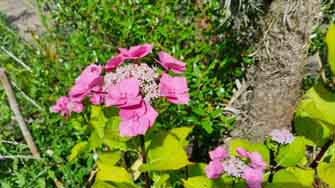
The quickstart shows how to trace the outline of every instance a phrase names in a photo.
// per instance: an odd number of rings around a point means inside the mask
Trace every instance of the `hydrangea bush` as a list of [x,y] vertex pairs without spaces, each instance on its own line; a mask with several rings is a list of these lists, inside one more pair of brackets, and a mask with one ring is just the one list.
[[[332,115],[334,103],[326,101],[324,97],[329,100],[335,99],[334,94],[319,84],[306,93],[306,97],[299,104],[296,114],[295,125],[298,135],[294,136],[288,129],[277,129],[272,131],[263,143],[254,143],[241,139],[232,139],[224,145],[215,148],[208,153],[210,158],[209,164],[190,162],[187,151],[189,142],[187,138],[193,127],[182,127],[166,130],[153,126],[164,102],[168,101],[173,104],[186,105],[190,100],[186,78],[181,75],[185,70],[185,63],[178,60],[166,52],[160,52],[157,58],[146,64],[147,59],[142,59],[154,50],[151,44],[144,44],[131,47],[128,49],[120,48],[119,53],[110,59],[104,67],[94,64],[90,65],[82,72],[69,92],[67,96],[60,97],[51,110],[69,119],[73,112],[79,113],[85,110],[84,106],[88,106],[90,114],[89,121],[90,127],[83,130],[90,132],[89,140],[83,140],[73,147],[69,160],[74,160],[82,153],[93,153],[96,163],[96,168],[92,172],[90,179],[95,177],[93,187],[97,188],[150,187],[182,187],[191,188],[244,187],[251,188],[274,187],[312,187],[327,184],[331,187],[335,186],[333,175],[335,161],[334,154],[334,127],[335,123]],[[302,132],[301,126],[314,126],[322,131],[321,137],[315,136],[313,131]],[[327,38],[334,37],[329,35],[335,34],[335,27],[332,26]],[[334,50],[332,43],[328,43],[330,51]],[[334,58],[329,58],[330,63],[334,63]],[[83,128],[79,119],[78,126]],[[319,148],[319,152],[314,152],[315,148]],[[320,138],[324,139],[321,143]]]

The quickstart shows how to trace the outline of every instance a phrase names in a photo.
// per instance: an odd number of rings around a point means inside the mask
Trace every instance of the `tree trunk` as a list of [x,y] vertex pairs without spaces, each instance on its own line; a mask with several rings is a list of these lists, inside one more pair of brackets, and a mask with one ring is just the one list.
[[237,123],[236,130],[231,134],[249,139],[256,141],[262,140],[272,129],[281,128],[290,128],[296,106],[302,94],[303,69],[307,59],[307,49],[310,35],[313,25],[317,24],[317,20],[320,10],[320,4],[319,0],[273,0],[268,11],[261,24],[263,34],[256,46],[256,51],[254,54],[257,64],[249,71],[247,82],[252,89],[247,101],[244,105],[234,105],[243,110],[246,115],[244,120]]

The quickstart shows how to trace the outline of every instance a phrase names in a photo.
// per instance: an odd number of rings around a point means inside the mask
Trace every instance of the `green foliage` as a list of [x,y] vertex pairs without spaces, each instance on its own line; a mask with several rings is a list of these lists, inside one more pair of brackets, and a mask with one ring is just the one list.
[[266,145],[259,143],[253,143],[243,139],[234,139],[229,142],[230,148],[229,146],[229,150],[230,154],[235,155],[237,155],[236,150],[239,146],[240,147],[250,152],[257,152],[261,154],[264,161],[265,160],[269,165],[270,161],[270,153]]
[[297,165],[304,159],[305,155],[305,149],[306,143],[304,138],[302,137],[295,137],[294,141],[290,144],[283,146],[280,147],[278,154],[275,159],[278,165],[286,167],[296,166]]
[[317,171],[318,175],[323,182],[327,183],[330,187],[331,188],[335,187],[335,173],[334,175],[335,167],[335,163],[320,163],[318,166]]
[[328,31],[326,37],[326,41],[328,48],[328,61],[330,68],[334,75],[335,75],[335,41],[335,24],[333,24],[329,26]]
[[303,169],[294,167],[292,168],[288,168],[280,170],[276,172],[273,178],[273,180],[272,187],[277,188],[285,187],[290,188],[313,188],[314,176],[314,171],[311,169]]
[[168,132],[163,132],[155,134],[154,138],[150,139],[150,144],[147,149],[148,151],[148,163],[141,166],[141,171],[157,171],[172,170],[176,170],[184,167],[189,164],[188,157],[184,149],[184,143],[188,134],[191,130],[190,128],[177,128],[171,130]]
[[[299,104],[296,110],[295,125],[297,132],[297,134],[305,136],[313,141],[317,144],[321,146],[327,142],[334,133],[335,119],[334,113],[335,105],[335,94],[324,87],[320,84],[318,84],[306,92],[306,93],[303,97],[303,99]],[[311,129],[311,128],[315,131],[307,131]]]

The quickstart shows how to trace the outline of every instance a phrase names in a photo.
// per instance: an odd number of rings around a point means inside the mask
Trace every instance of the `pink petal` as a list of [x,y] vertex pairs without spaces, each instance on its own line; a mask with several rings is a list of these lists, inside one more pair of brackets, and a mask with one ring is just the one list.
[[144,116],[146,114],[147,110],[144,102],[143,101],[138,105],[130,108],[126,108],[120,109],[119,114],[122,120],[128,120],[134,118],[136,118],[136,116]]
[[218,147],[213,150],[209,152],[209,157],[210,155],[211,160],[223,160],[227,157],[228,157],[229,154],[228,153],[223,147]]
[[115,68],[123,63],[125,59],[124,58],[122,54],[120,54],[118,55],[114,57],[113,57],[109,60],[108,61],[105,67],[106,71],[109,72],[110,72],[115,69]]
[[211,161],[206,167],[205,170],[207,177],[211,179],[215,179],[220,177],[224,171],[224,167],[222,163],[218,160],[213,160],[215,161]]
[[159,59],[160,59],[159,63],[167,70],[171,70],[176,73],[180,73],[184,72],[186,68],[184,63],[176,59],[167,53],[165,52],[160,52],[159,55]]
[[128,94],[126,95],[129,97],[134,97],[138,96],[140,88],[140,84],[139,81],[133,78],[130,78],[128,79],[123,80],[119,83],[120,87],[120,91],[125,91],[123,92]]
[[102,73],[102,67],[98,65],[92,64],[88,66],[84,69],[84,70],[76,80],[75,84],[70,90],[69,95],[73,100],[81,102],[86,96],[90,94],[92,88],[103,85],[103,78],[100,74]]
[[187,82],[185,77],[172,77],[165,73],[163,73],[159,84],[160,91],[160,95],[163,96],[167,97],[168,101],[175,104],[187,104],[189,101],[189,96]]
[[150,44],[144,44],[140,45],[137,45],[129,48],[129,50],[123,49],[125,48],[120,48],[119,50],[123,56],[127,59],[138,59],[143,57],[147,55],[152,52],[153,46]]
[[146,117],[149,121],[149,126],[152,127],[154,123],[155,122],[158,115],[158,114],[155,110],[150,104],[145,102],[146,110]]
[[253,153],[249,153],[248,157],[250,160],[251,161],[250,166],[256,169],[263,170],[265,169],[266,165],[266,164],[263,160],[262,156],[260,154],[256,152],[251,152]]
[[243,157],[248,157],[249,156],[249,152],[248,152],[244,149],[240,147],[239,146],[236,150],[236,151],[238,154],[239,155]]
[[248,188],[262,188],[263,176],[263,172],[262,170],[254,169],[249,167],[245,169],[242,175],[242,177],[246,182],[248,186]]

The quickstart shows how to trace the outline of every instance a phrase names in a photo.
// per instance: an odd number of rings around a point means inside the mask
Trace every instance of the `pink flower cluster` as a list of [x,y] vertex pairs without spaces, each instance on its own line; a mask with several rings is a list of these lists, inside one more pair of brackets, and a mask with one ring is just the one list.
[[[52,111],[67,117],[73,112],[82,112],[84,108],[84,99],[89,98],[91,103],[95,105],[103,104],[107,107],[113,106],[119,108],[119,114],[121,118],[120,131],[120,135],[132,137],[145,134],[149,128],[153,126],[158,114],[151,105],[151,101],[159,97],[164,97],[170,102],[176,104],[188,104],[189,98],[187,82],[185,77],[181,76],[170,76],[166,71],[159,75],[155,68],[151,68],[146,64],[137,61],[152,52],[153,46],[150,44],[143,44],[127,48],[119,48],[119,54],[109,59],[104,68],[102,66],[94,64],[88,65],[76,80],[74,85],[67,96],[60,97],[56,103],[52,108]],[[159,52],[159,64],[167,71],[171,71],[177,74],[185,72],[185,63],[181,62],[165,52]],[[136,60],[135,62],[120,66],[128,60],[131,61]],[[105,69],[106,74],[103,75]]]
[[237,178],[241,178],[245,180],[249,188],[260,188],[263,180],[263,176],[266,165],[262,158],[260,154],[256,152],[249,152],[241,148],[237,148],[238,157],[229,156],[228,152],[222,147],[217,147],[217,148],[209,152],[209,154],[211,161],[206,167],[205,171],[208,178],[213,179],[219,178],[222,174],[226,173],[227,175],[232,176]]
[[273,141],[274,141],[280,144],[289,144],[293,142],[294,138],[293,134],[288,130],[286,129],[275,129],[271,131],[270,134],[269,134]]

